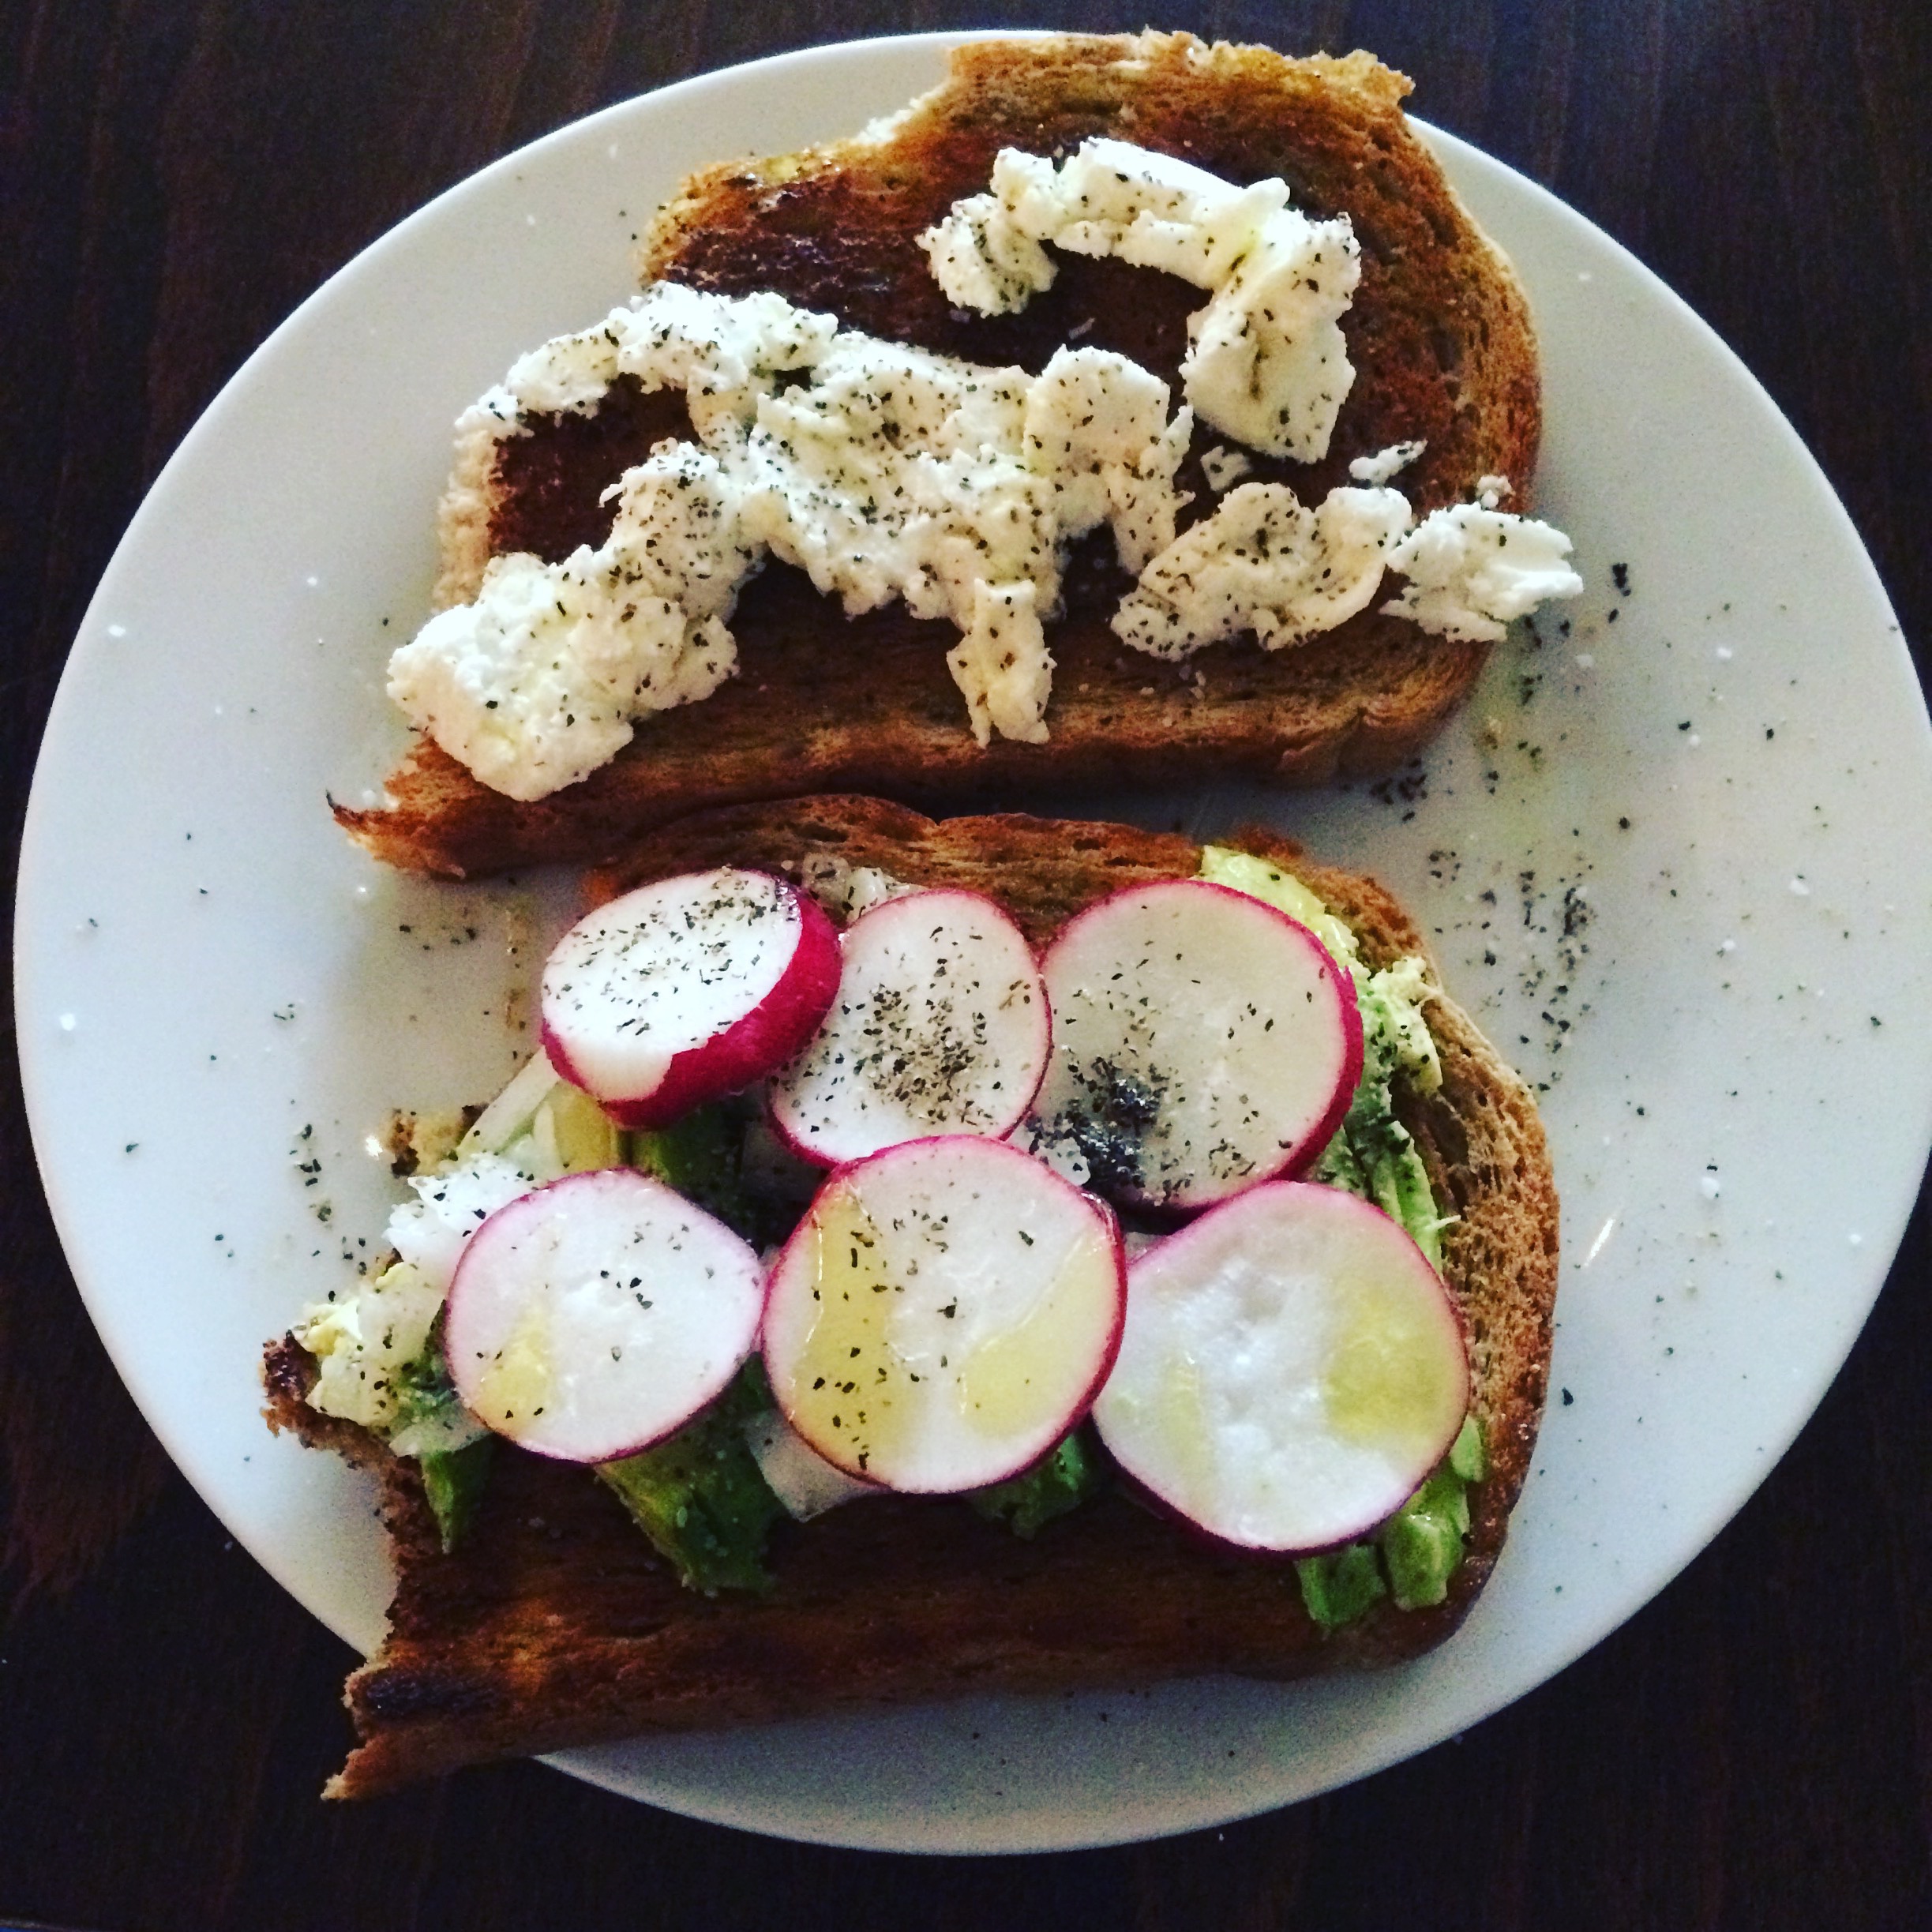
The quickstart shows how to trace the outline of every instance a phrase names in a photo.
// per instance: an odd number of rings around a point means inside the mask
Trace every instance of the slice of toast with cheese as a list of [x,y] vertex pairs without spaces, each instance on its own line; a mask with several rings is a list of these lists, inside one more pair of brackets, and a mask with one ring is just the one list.
[[[643,277],[735,297],[770,290],[851,330],[1035,375],[1066,345],[1118,351],[1179,391],[1199,287],[1116,257],[1053,250],[1057,274],[1017,313],[984,315],[952,305],[919,238],[985,186],[1002,149],[1063,157],[1096,136],[1181,159],[1236,185],[1278,177],[1311,218],[1348,216],[1360,254],[1360,279],[1341,325],[1355,373],[1323,457],[1312,463],[1245,452],[1247,482],[1287,482],[1306,505],[1349,481],[1350,464],[1401,444],[1422,447],[1397,480],[1418,517],[1484,494],[1525,508],[1540,430],[1536,351],[1527,305],[1507,260],[1475,224],[1401,110],[1409,82],[1364,54],[1292,60],[1265,50],[1155,34],[974,42],[955,52],[947,81],[897,115],[833,145],[763,160],[727,160],[692,176],[651,223],[640,248]],[[1007,799],[1105,782],[1185,782],[1212,775],[1300,784],[1395,766],[1423,745],[1471,686],[1488,646],[1427,630],[1375,602],[1337,627],[1273,651],[1240,636],[1172,662],[1128,647],[1109,625],[1131,578],[1101,530],[1075,542],[1064,563],[1063,610],[1045,625],[1053,666],[1043,742],[975,739],[947,658],[958,632],[896,601],[852,617],[793,566],[771,561],[744,585],[730,617],[737,669],[705,697],[646,716],[610,763],[547,796],[518,801],[488,786],[427,737],[418,739],[372,808],[335,808],[346,830],[392,864],[449,876],[475,876],[535,861],[598,859],[669,816],[705,805],[851,787],[924,801]],[[610,533],[614,486],[663,441],[692,434],[685,396],[620,376],[591,407],[529,410],[511,423],[471,422],[442,509],[441,606],[474,598],[491,559],[524,553],[555,563]],[[1213,510],[1229,458],[1227,437],[1198,422],[1174,482],[1191,497],[1182,525]]]

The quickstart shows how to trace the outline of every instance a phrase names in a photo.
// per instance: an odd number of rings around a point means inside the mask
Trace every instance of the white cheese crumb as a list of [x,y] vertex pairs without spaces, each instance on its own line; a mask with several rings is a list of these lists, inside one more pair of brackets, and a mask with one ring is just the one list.
[[559,565],[518,553],[491,560],[475,602],[441,612],[391,659],[388,692],[408,717],[493,789],[522,801],[541,797],[597,770],[632,737],[632,718],[707,696],[736,670],[736,644],[722,621],[756,554],[741,532],[736,491],[715,457],[691,445],[666,444],[624,477],[611,536],[597,550],[583,546]]
[[1019,227],[1006,205],[992,193],[982,193],[957,202],[946,217],[917,238],[928,259],[933,276],[954,306],[994,316],[1018,312],[1037,292],[1051,287],[1057,270],[1040,242]]
[[504,381],[459,419],[459,433],[479,414],[509,426],[532,414],[591,411],[618,375],[634,376],[648,392],[670,387],[684,392],[699,434],[707,443],[750,423],[760,396],[772,392],[778,375],[813,365],[836,332],[835,317],[799,308],[774,293],[730,298],[671,282],[658,282],[586,331],[553,339],[513,363]]
[[1192,433],[1193,412],[1184,407],[1168,422],[1169,387],[1132,360],[1109,351],[1061,347],[1029,389],[1023,418],[1024,460],[1031,473],[1051,481],[1055,494],[1053,512],[1062,540],[1080,537],[1103,521],[1110,523],[1121,566],[1138,576],[1153,557],[1174,541],[1176,513],[1191,497],[1175,489],[1174,476]]
[[1203,452],[1200,463],[1210,488],[1217,494],[1225,493],[1253,469],[1251,460],[1245,452],[1229,449],[1217,444]]
[[959,643],[947,655],[947,666],[968,703],[970,723],[977,743],[987,746],[996,730],[1002,737],[1030,743],[1045,742],[1049,733],[1044,719],[1054,661],[1047,649],[1037,606],[1037,587],[1032,582],[996,585],[977,583],[971,621]]
[[1187,531],[1150,565],[1112,621],[1122,641],[1157,657],[1178,660],[1210,643],[1252,630],[1266,648],[1276,649],[1335,626],[1367,606],[1381,581],[1386,556],[1408,527],[1410,508],[1400,492],[1338,488],[1311,510],[1285,485],[1247,483],[1229,493],[1210,516]]
[[1373,486],[1386,485],[1424,452],[1426,441],[1419,439],[1390,445],[1377,452],[1352,458],[1349,467],[1351,476],[1356,482]]
[[395,1377],[422,1353],[445,1290],[407,1262],[400,1262],[363,1285],[358,1294],[339,1300],[310,1304],[291,1330],[295,1340],[317,1359],[320,1374],[307,1398],[309,1406],[321,1412],[377,1427],[392,1419],[397,1404]]
[[446,1171],[411,1177],[409,1184],[417,1197],[392,1210],[385,1232],[385,1240],[403,1260],[415,1268],[441,1302],[467,1239],[490,1214],[531,1189],[537,1178],[523,1166],[496,1154],[472,1156]]
[[617,373],[617,334],[608,326],[601,326],[575,335],[554,340],[518,358],[492,397],[507,400],[509,414],[587,413],[602,397]]
[[1455,505],[1431,512],[1386,557],[1388,566],[1409,580],[1400,595],[1381,606],[1386,612],[1411,618],[1427,632],[1463,641],[1500,641],[1506,622],[1526,613],[1546,598],[1577,595],[1583,587],[1581,578],[1566,563],[1572,546],[1566,535],[1548,524],[1478,504]]
[[1191,163],[1113,139],[1091,138],[1056,170],[1050,160],[1008,148],[996,156],[989,192],[964,200],[921,239],[941,287],[954,302],[989,313],[1012,313],[1052,280],[1052,261],[1038,245],[1049,241],[1071,253],[1111,257],[1175,275],[1211,292],[1208,305],[1189,319],[1190,347],[1180,367],[1185,397],[1206,423],[1268,453],[1313,461],[1324,454],[1354,375],[1338,322],[1350,306],[1360,273],[1360,252],[1347,216],[1319,223],[1289,206],[1289,190],[1279,178],[1239,188]]

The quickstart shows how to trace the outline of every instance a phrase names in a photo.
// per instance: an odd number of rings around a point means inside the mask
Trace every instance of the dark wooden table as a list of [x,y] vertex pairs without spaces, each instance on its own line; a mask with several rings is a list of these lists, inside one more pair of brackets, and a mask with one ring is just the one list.
[[[1932,1925],[1931,1262],[1924,1202],[1867,1334],[1802,1440],[1733,1525],[1664,1596],[1565,1675],[1454,1745],[1332,1796],[1248,1823],[1141,1848],[1015,1860],[925,1861],[805,1849],[683,1821],[524,1765],[490,1770],[366,1810],[322,1806],[315,1791],[346,1743],[336,1694],[348,1655],[232,1545],[146,1433],[84,1319],[35,1184],[16,1082],[0,1094],[0,1913],[122,1929],[600,1926],[1319,1927],[1901,1927]],[[0,355],[5,683],[0,733],[9,838],[16,838],[42,722],[84,602],[150,478],[244,355],[319,281],[410,208],[493,156],[587,110],[696,71],[790,47],[895,29],[1000,23],[1139,26],[1139,9],[804,0],[744,10],[680,0],[9,0],[0,9]],[[1311,0],[1276,6],[1175,6],[1166,23],[1300,50],[1367,45],[1417,78],[1417,109],[1544,182],[1636,250],[1719,328],[1790,415],[1851,508],[1917,650],[1932,640],[1932,9],[1921,0]]]

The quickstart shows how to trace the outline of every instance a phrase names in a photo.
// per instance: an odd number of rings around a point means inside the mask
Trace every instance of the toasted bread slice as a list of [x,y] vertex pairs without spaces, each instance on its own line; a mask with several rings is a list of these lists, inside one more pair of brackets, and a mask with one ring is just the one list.
[[[1064,1690],[1220,1671],[1276,1679],[1401,1660],[1441,1642],[1457,1626],[1491,1572],[1526,1472],[1544,1397],[1557,1264],[1557,1204],[1541,1127],[1529,1092],[1446,995],[1427,1008],[1445,1075],[1439,1093],[1400,1102],[1446,1211],[1445,1272],[1466,1326],[1491,1475],[1474,1489],[1469,1551],[1442,1606],[1405,1612],[1382,1602],[1357,1622],[1325,1636],[1304,1612],[1292,1565],[1217,1553],[1116,1494],[1105,1495],[1024,1543],[950,1502],[887,1497],[775,1532],[770,1598],[707,1598],[681,1588],[606,1487],[575,1469],[500,1445],[491,1489],[467,1542],[445,1557],[415,1472],[362,1431],[306,1409],[313,1364],[291,1338],[269,1349],[270,1420],[378,1465],[399,1574],[388,1640],[347,1687],[362,1743],[330,1791],[361,1797],[467,1763],[636,1734],[985,1690]],[[767,866],[794,876],[830,857],[919,883],[966,886],[999,899],[1037,943],[1086,904],[1128,882],[1196,872],[1201,850],[1186,838],[1115,825],[999,816],[937,822],[871,798],[834,797],[714,810],[668,825],[599,878],[600,892],[722,862]],[[1355,928],[1369,965],[1427,950],[1420,932],[1373,881],[1315,864],[1291,841],[1250,827],[1232,842],[1289,865]]]
[[[1475,225],[1401,110],[1409,83],[1364,54],[1291,61],[1266,50],[1154,34],[971,43],[955,53],[949,80],[893,119],[835,145],[766,160],[728,162],[694,176],[657,218],[642,244],[643,272],[737,295],[767,287],[857,328],[979,361],[1039,370],[1065,340],[1123,351],[1175,385],[1198,288],[1113,260],[1062,256],[1057,282],[1019,314],[988,319],[949,308],[915,239],[958,198],[982,190],[1000,146],[1051,153],[1100,133],[1177,154],[1240,182],[1280,174],[1311,215],[1349,214],[1363,250],[1361,281],[1343,328],[1357,374],[1326,459],[1313,466],[1255,459],[1252,478],[1289,481],[1307,501],[1347,479],[1349,460],[1419,437],[1427,448],[1398,481],[1419,513],[1473,496],[1482,478],[1508,478],[1525,508],[1540,431],[1537,358],[1528,307],[1507,260]],[[1065,614],[1047,633],[1057,663],[1046,744],[974,743],[944,658],[955,632],[892,607],[851,621],[791,568],[769,565],[738,602],[739,674],[706,700],[648,718],[612,764],[546,799],[520,804],[490,790],[426,738],[404,758],[377,808],[336,808],[343,826],[389,863],[456,876],[614,852],[641,829],[701,805],[856,786],[929,801],[1012,796],[1012,789],[1236,774],[1291,784],[1394,767],[1424,743],[1476,678],[1485,647],[1434,636],[1371,609],[1334,631],[1275,654],[1240,641],[1169,665],[1122,645],[1106,621],[1127,583],[1103,535],[1078,546],[1067,572]],[[467,438],[443,508],[441,604],[471,598],[491,555],[524,550],[553,561],[607,535],[612,513],[602,493],[660,438],[689,432],[681,398],[621,381],[594,415],[531,418],[526,433]],[[1198,517],[1213,505],[1199,458],[1220,438],[1200,428],[1180,477]]]

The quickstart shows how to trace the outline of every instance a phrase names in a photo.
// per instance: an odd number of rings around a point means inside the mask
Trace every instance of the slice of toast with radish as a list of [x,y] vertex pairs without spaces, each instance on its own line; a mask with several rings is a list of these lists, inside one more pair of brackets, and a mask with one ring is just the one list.
[[[1467,1348],[1468,1405],[1487,1450],[1487,1475],[1470,1489],[1464,1555],[1441,1603],[1406,1610],[1386,1600],[1330,1629],[1305,1608],[1292,1562],[1231,1547],[1251,1532],[1214,1521],[1218,1541],[1176,1525],[1157,1459],[1138,1476],[1124,1431],[1121,1480],[1027,1541],[945,1498],[884,1494],[775,1532],[770,1593],[703,1595],[679,1584],[603,1483],[565,1463],[499,1442],[490,1491],[465,1542],[446,1555],[415,1461],[390,1455],[374,1435],[308,1408],[317,1364],[290,1337],[268,1350],[269,1420],[377,1469],[399,1574],[388,1640],[347,1686],[361,1743],[331,1791],[360,1797],[468,1763],[668,1728],[694,1728],[981,1690],[1057,1692],[1217,1671],[1276,1679],[1400,1660],[1443,1641],[1464,1616],[1495,1563],[1529,1463],[1545,1394],[1557,1263],[1558,1206],[1543,1133],[1531,1096],[1427,968],[1428,1026],[1442,1067],[1434,1092],[1397,1090],[1397,1105],[1442,1211],[1441,1277]],[[939,821],[872,798],[837,797],[707,811],[666,826],[595,879],[594,896],[606,901],[652,882],[726,867],[765,870],[818,892],[853,878],[985,895],[1041,951],[1086,910],[1127,888],[1196,877],[1203,850],[1180,835],[1007,814]],[[1296,876],[1350,929],[1366,968],[1428,954],[1420,931],[1373,880],[1320,865],[1287,839],[1251,827],[1229,842]],[[1243,1205],[1310,1189],[1272,1180],[1190,1224],[1261,1211]],[[1286,1521],[1272,1547],[1315,1532]],[[1118,1341],[1095,1329],[1090,1345],[1111,1360]]]
[[[640,247],[643,276],[733,298],[768,291],[877,337],[1037,373],[1062,347],[1115,351],[1176,386],[1202,291],[1176,276],[1111,257],[1064,253],[1053,283],[1016,314],[977,315],[951,305],[918,240],[956,201],[981,193],[1001,148],[1050,156],[1095,137],[1128,141],[1240,185],[1278,177],[1313,217],[1349,216],[1360,251],[1360,279],[1341,326],[1356,373],[1324,456],[1312,463],[1239,454],[1249,482],[1288,482],[1309,505],[1394,445],[1416,452],[1399,481],[1417,516],[1472,500],[1502,478],[1514,510],[1529,508],[1541,423],[1537,351],[1527,303],[1507,258],[1478,228],[1401,109],[1409,83],[1365,54],[1291,60],[1268,50],[1154,33],[975,42],[955,51],[948,79],[891,120],[804,154],[725,160],[692,176],[649,227]],[[1045,630],[1055,665],[1043,741],[974,741],[947,662],[951,628],[894,602],[852,617],[796,568],[773,562],[745,586],[733,617],[738,669],[703,700],[648,716],[610,763],[548,796],[523,802],[489,788],[430,738],[418,739],[373,806],[336,805],[339,823],[388,863],[448,876],[477,876],[535,861],[598,860],[653,823],[707,805],[857,788],[943,805],[1097,782],[1186,782],[1205,768],[1290,784],[1396,767],[1427,741],[1472,684],[1488,647],[1464,636],[1433,635],[1374,603],[1331,630],[1277,651],[1238,636],[1172,663],[1125,645],[1108,621],[1130,578],[1099,533],[1075,542],[1064,571],[1064,610]],[[473,599],[491,560],[523,554],[553,563],[610,534],[614,486],[665,439],[694,433],[683,394],[620,377],[593,409],[470,421],[442,508],[439,608]],[[1211,512],[1228,452],[1202,423],[1180,466],[1185,524]]]

